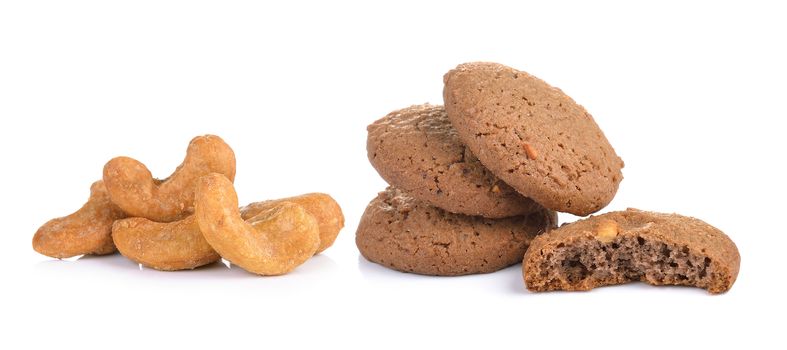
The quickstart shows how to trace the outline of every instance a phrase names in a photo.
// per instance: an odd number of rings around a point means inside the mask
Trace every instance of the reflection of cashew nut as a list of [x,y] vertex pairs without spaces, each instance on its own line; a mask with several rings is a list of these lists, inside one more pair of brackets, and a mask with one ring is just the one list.
[[121,254],[133,261],[155,269],[169,271],[191,269],[218,261],[220,257],[211,247],[203,237],[193,214],[179,221],[167,223],[159,223],[143,218],[129,218],[115,222],[112,228],[112,234],[114,242]]
[[145,165],[131,158],[125,157],[118,157],[111,160],[105,165],[103,172],[104,181],[112,201],[131,216],[142,217],[155,221],[166,222],[178,220],[193,213],[194,201],[194,185],[199,178],[210,173],[221,173],[233,181],[235,174],[235,155],[231,148],[217,135],[198,136],[191,140],[184,161],[169,178],[162,180],[154,179]]
[[37,230],[33,239],[33,249],[42,254],[56,258],[66,258],[86,254],[100,255],[112,253],[116,250],[111,237],[111,228],[114,221],[126,217],[125,213],[111,202],[103,182],[99,180],[91,185],[91,194],[86,204],[73,214],[63,217],[50,220]]
[[331,246],[344,225],[344,218],[340,206],[330,195],[322,193],[311,193],[302,195],[274,200],[255,202],[241,208],[240,211],[241,216],[244,220],[248,220],[253,217],[266,210],[276,207],[282,202],[291,202],[302,206],[306,211],[317,219],[320,233],[320,246],[317,251],[318,254]]
[[233,263],[251,272],[262,275],[279,275],[289,272],[310,258],[319,248],[319,227],[316,219],[301,206],[294,203],[284,202],[245,221],[240,216],[237,196],[231,181],[221,174],[211,174],[200,179],[196,187],[195,210],[197,220],[204,237],[221,256]]

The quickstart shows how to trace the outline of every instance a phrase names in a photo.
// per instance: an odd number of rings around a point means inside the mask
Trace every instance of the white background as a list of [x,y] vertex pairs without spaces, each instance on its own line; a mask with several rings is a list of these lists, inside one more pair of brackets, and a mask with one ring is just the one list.
[[[535,4],[490,2],[429,4],[402,0],[383,5],[329,1],[272,6],[253,1],[134,1],[122,3],[103,1],[5,1],[0,4],[0,98],[1,206],[3,222],[0,348],[248,348],[319,347],[380,348],[605,347],[670,348],[765,345],[784,347],[784,265],[784,139],[787,12],[776,6],[747,1],[740,4],[655,2],[649,6],[595,2]],[[619,194],[605,211],[629,207],[694,215],[726,231],[741,249],[742,265],[736,285],[725,295],[711,296],[701,289],[632,284],[579,293],[532,294],[524,290],[519,265],[488,275],[446,278],[402,274],[364,261],[354,245],[355,228],[366,205],[385,185],[365,158],[366,125],[395,109],[426,102],[442,103],[442,75],[457,64],[477,60],[497,61],[527,71],[564,90],[592,113],[626,164]],[[166,177],[182,160],[189,139],[205,132],[221,135],[234,149],[238,159],[236,184],[241,203],[316,191],[331,193],[342,205],[348,223],[333,247],[286,276],[265,278],[219,264],[193,271],[168,273],[139,268],[119,255],[60,262],[34,253],[29,242],[40,223],[78,209],[87,197],[90,183],[100,177],[104,162],[124,154],[142,160],[158,177]],[[576,220],[561,214],[561,222]]]

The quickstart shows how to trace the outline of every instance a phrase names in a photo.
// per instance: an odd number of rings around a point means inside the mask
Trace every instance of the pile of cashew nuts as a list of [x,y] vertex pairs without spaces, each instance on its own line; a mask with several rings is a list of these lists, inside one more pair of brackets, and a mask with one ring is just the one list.
[[185,159],[170,177],[162,180],[155,179],[145,165],[130,157],[116,157],[104,165],[103,179],[92,184],[90,196],[86,204],[73,214],[51,220],[38,229],[33,238],[33,248],[41,254],[56,258],[65,258],[88,254],[103,255],[118,251],[124,256],[140,264],[154,269],[168,271],[192,269],[224,259],[248,271],[261,275],[279,275],[288,273],[316,254],[331,246],[344,225],[344,218],[339,204],[327,194],[313,193],[287,198],[252,203],[240,209],[233,183],[236,169],[234,152],[220,137],[212,135],[195,137],[189,144]]

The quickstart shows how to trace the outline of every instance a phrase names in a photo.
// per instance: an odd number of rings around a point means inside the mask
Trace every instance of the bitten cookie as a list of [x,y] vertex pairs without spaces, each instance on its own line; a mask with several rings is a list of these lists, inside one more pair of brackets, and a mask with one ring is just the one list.
[[535,239],[524,257],[523,274],[527,288],[532,291],[569,290],[588,290],[596,287],[638,281],[654,285],[683,285],[703,288],[714,294],[728,291],[737,278],[740,264],[740,256],[736,246],[723,232],[700,220],[675,214],[663,214],[629,209],[625,211],[608,213],[578,221],[561,227]]
[[356,243],[362,255],[368,260],[399,271],[430,275],[451,276],[493,272],[519,262],[532,239],[537,235],[555,227],[557,218],[555,212],[543,209],[527,215],[500,219],[487,219],[477,216],[454,214],[415,200],[392,186],[372,200],[363,215],[356,234]]
[[584,216],[597,211],[607,205],[613,198],[623,177],[621,171],[623,163],[589,113],[560,90],[533,76],[506,66],[494,63],[466,63],[444,75],[444,100],[448,117],[461,139],[489,170],[522,194],[550,209]]
[[369,160],[378,172],[387,182],[420,200],[453,213],[499,218],[524,214],[541,209],[533,201],[522,196],[491,173],[473,156],[459,140],[445,113],[444,107],[426,104],[413,106],[392,112],[368,126],[367,152]]

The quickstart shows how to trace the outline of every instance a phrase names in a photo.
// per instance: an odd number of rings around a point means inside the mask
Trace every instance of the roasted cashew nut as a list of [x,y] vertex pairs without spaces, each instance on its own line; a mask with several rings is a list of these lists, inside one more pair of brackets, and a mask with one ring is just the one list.
[[130,218],[116,221],[112,227],[112,235],[114,242],[121,254],[133,261],[157,270],[170,271],[192,269],[218,261],[220,257],[203,237],[193,214],[181,220],[168,223],[161,223],[142,218]]
[[256,202],[240,208],[240,212],[241,216],[244,220],[248,220],[262,212],[276,207],[283,202],[291,202],[300,205],[317,220],[319,226],[320,242],[320,246],[317,251],[318,254],[331,246],[344,225],[344,217],[341,209],[337,202],[328,194],[320,193],[310,193],[297,196],[279,199]]
[[134,159],[126,157],[118,157],[108,161],[103,170],[103,178],[112,201],[131,216],[141,217],[160,222],[169,222],[181,219],[193,213],[194,209],[194,185],[199,178],[210,173],[219,173],[234,181],[235,173],[235,155],[231,148],[217,135],[198,136],[191,140],[184,160],[171,176],[163,180],[154,179],[145,165]]
[[38,229],[34,236],[32,243],[34,250],[44,255],[56,258],[66,258],[86,254],[102,255],[113,253],[115,249],[111,235],[111,228],[114,221],[126,217],[125,213],[111,202],[103,182],[99,180],[92,184],[88,201],[77,211],[70,215],[50,220]]
[[281,275],[291,271],[314,255],[320,244],[318,221],[300,205],[289,202],[282,202],[278,205],[260,213],[246,221],[242,220],[238,207],[238,200],[232,182],[221,174],[211,174],[200,179],[196,187],[195,212],[199,226],[205,238],[216,251],[224,258],[248,271],[262,275]]

